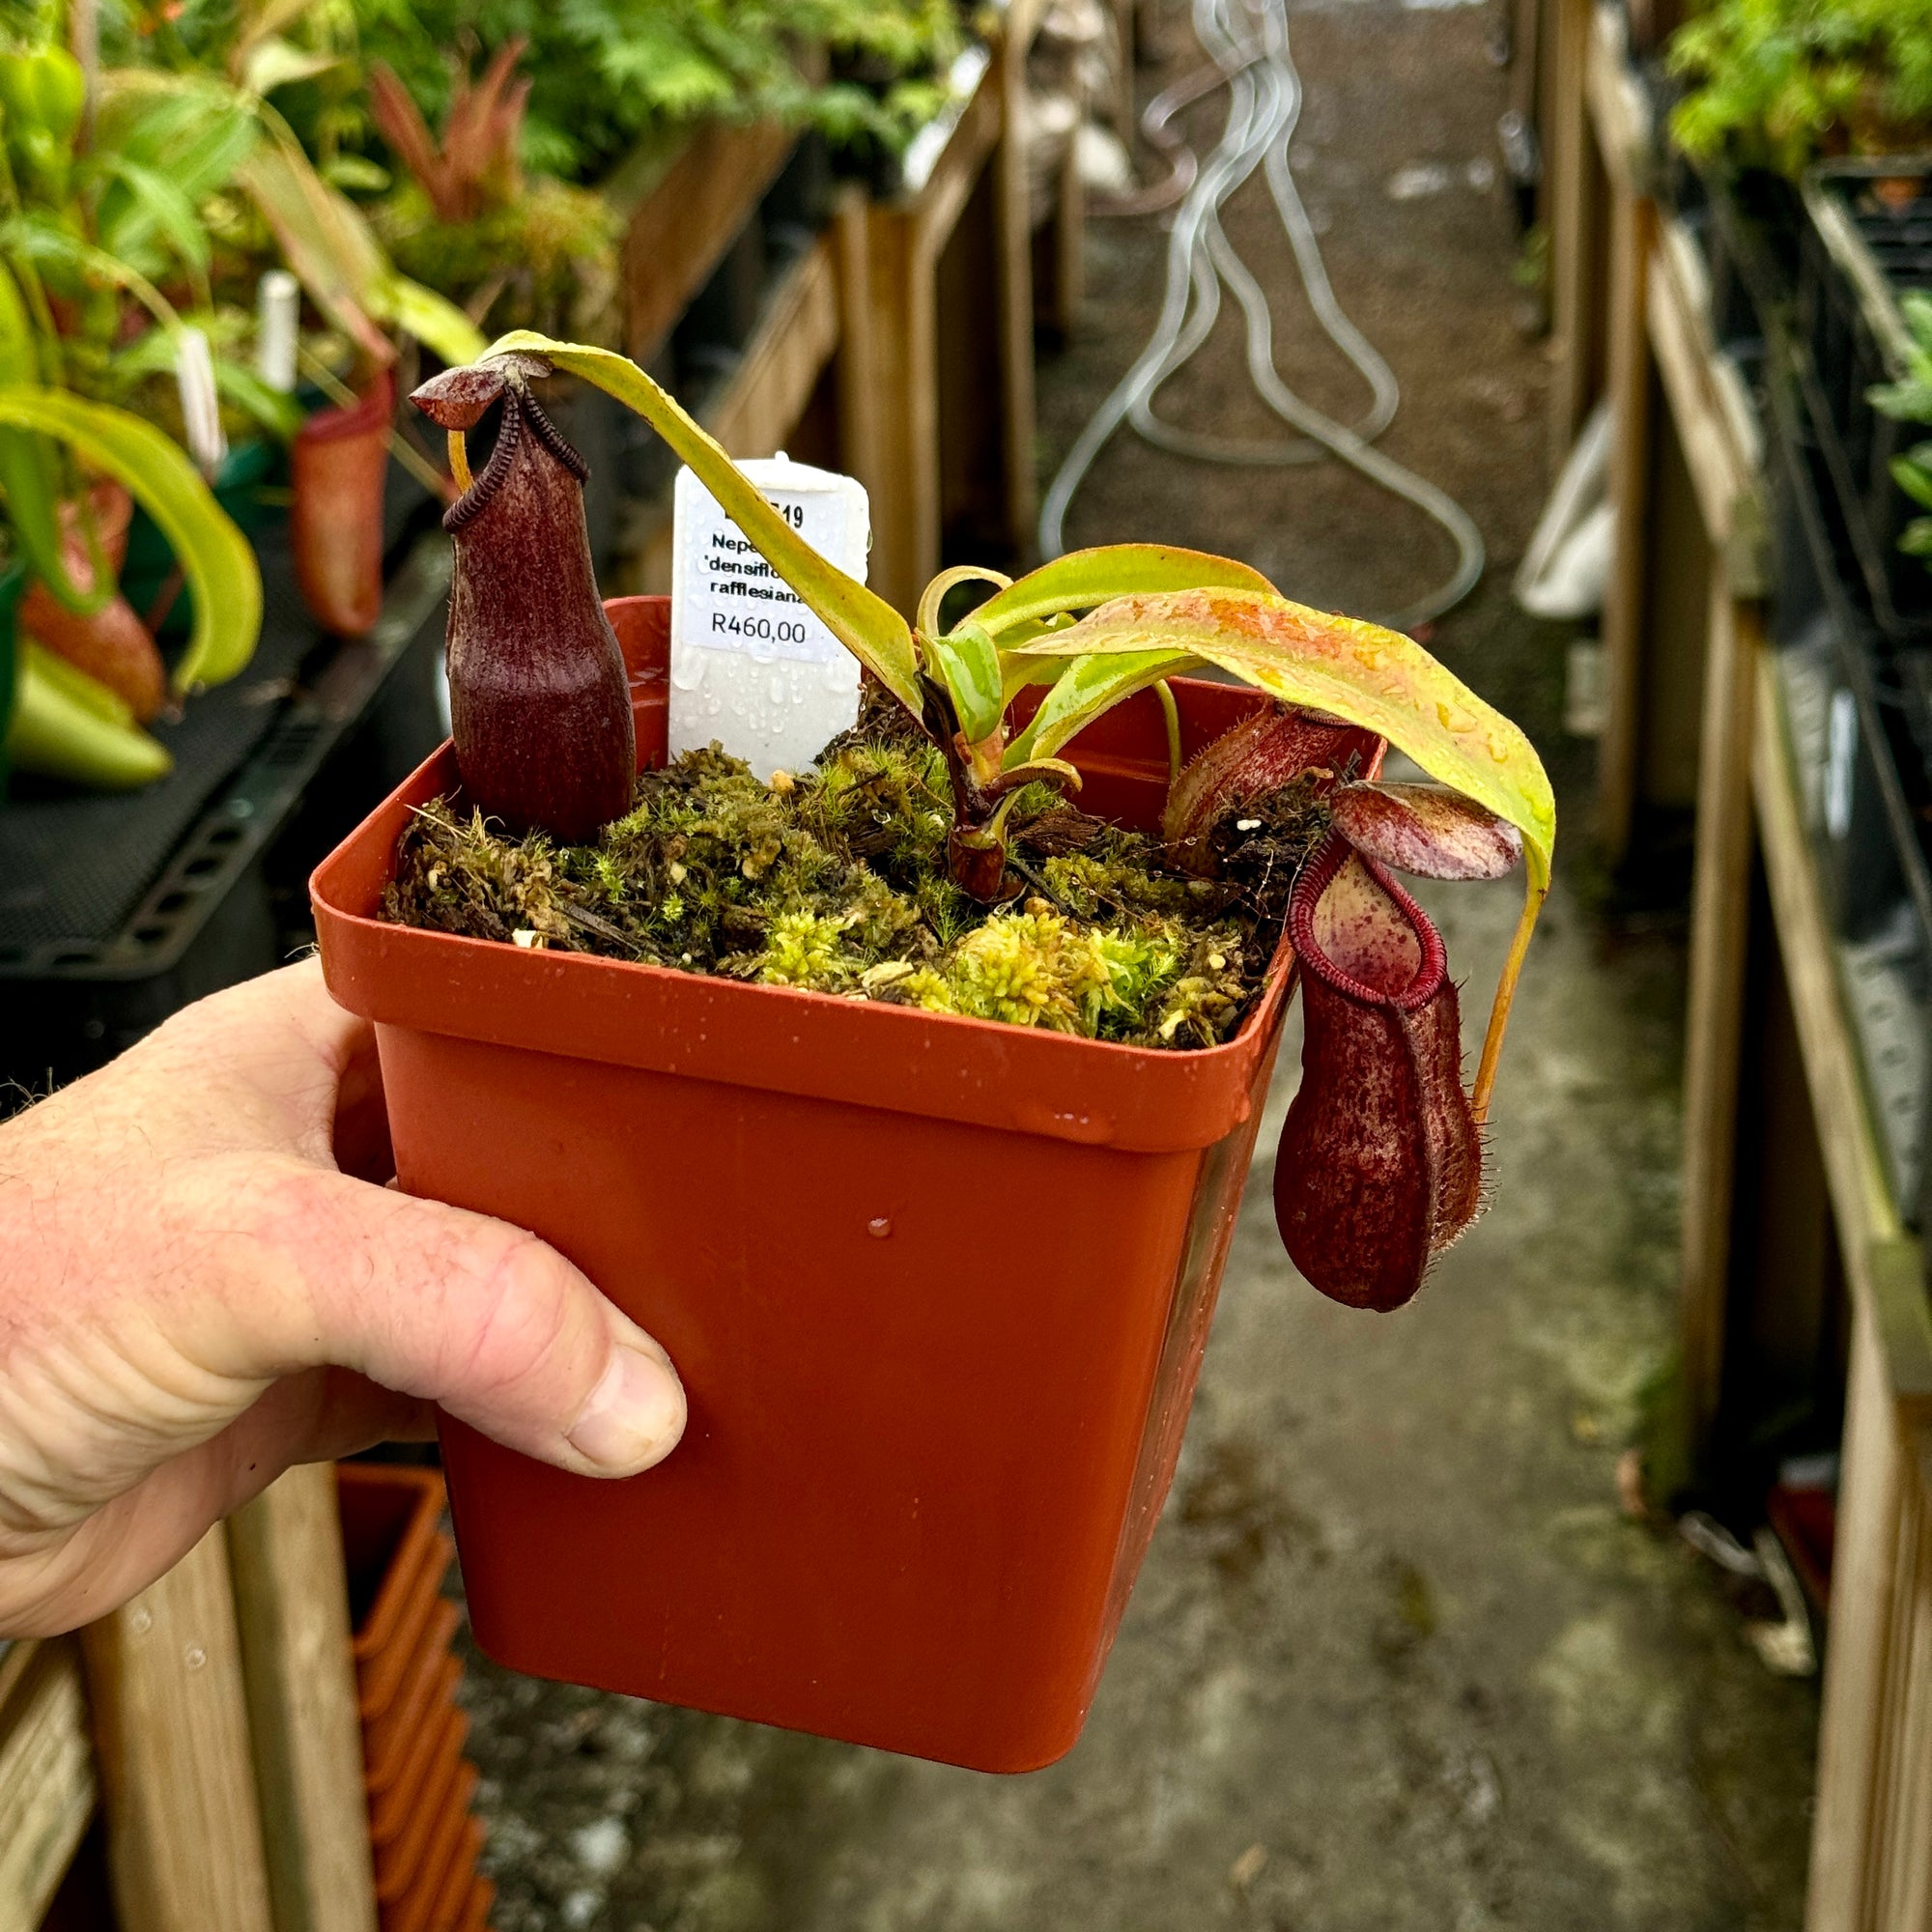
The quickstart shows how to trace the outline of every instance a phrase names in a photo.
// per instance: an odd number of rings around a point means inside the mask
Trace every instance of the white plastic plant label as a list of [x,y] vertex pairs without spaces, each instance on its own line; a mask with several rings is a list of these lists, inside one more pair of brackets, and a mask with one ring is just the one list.
[[[671,755],[713,743],[747,761],[759,776],[806,767],[826,742],[857,720],[859,664],[760,555],[688,467],[675,478],[668,742]],[[738,466],[796,530],[832,564],[864,582],[869,543],[869,510],[866,490],[853,479],[780,457]]]

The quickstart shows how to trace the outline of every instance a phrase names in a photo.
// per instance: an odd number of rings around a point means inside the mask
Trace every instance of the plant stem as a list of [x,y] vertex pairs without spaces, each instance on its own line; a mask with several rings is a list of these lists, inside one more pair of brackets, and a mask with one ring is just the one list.
[[1539,883],[1532,868],[1529,876],[1523,908],[1505,961],[1493,1000],[1471,1098],[1472,1113],[1479,1126],[1486,1120],[1515,990],[1541,907],[1548,889],[1547,883]]
[[1154,688],[1162,707],[1167,736],[1171,784],[1179,778],[1182,765],[1180,731],[1178,706],[1168,680],[1162,678],[1155,681]]

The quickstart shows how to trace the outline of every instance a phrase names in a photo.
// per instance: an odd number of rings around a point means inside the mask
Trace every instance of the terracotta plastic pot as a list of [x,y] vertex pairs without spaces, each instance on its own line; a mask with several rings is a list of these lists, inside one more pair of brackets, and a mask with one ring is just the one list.
[[468,1819],[469,1803],[478,1777],[475,1768],[454,1753],[432,1774],[432,1780],[419,1791],[412,1814],[401,1833],[386,1846],[374,1846],[376,1891],[379,1904],[398,1900],[429,1880],[439,1889],[446,1868],[441,1850]]
[[[539,1232],[667,1345],[690,1392],[687,1435],[660,1468],[620,1484],[569,1477],[446,1421],[443,1453],[474,1634],[488,1653],[528,1671],[988,1770],[1021,1772],[1059,1758],[1077,1738],[1175,1465],[1276,1047],[1292,961],[1286,947],[1236,1037],[1208,1051],[1158,1052],[582,955],[536,952],[384,923],[376,915],[411,809],[457,783],[445,746],[318,868],[311,887],[327,983],[338,1002],[376,1023],[401,1185]],[[1168,776],[1162,713],[1151,693],[1110,713],[1072,746],[1087,808],[1145,829],[1156,824]],[[609,606],[633,671],[640,760],[664,757],[665,611],[653,599]],[[1189,754],[1264,701],[1244,689],[1183,681],[1175,686]]]
[[438,1721],[421,1726],[420,1734],[398,1776],[380,1797],[372,1796],[369,1807],[371,1842],[379,1854],[401,1841],[407,1833],[418,1796],[446,1782],[462,1754],[462,1747],[468,1736],[468,1719],[460,1710],[438,1712]]
[[432,1755],[442,1737],[442,1714],[451,1712],[462,1669],[460,1661],[444,1648],[455,1628],[455,1608],[451,1605],[452,1621],[438,1627],[439,1645],[427,1648],[396,1706],[393,1732],[385,1756],[366,1758],[365,1784],[370,1804],[372,1838],[380,1840],[393,1835],[401,1813],[412,1800],[432,1763]]
[[449,1647],[462,1619],[457,1605],[440,1597],[434,1598],[424,1618],[409,1627],[408,1648],[401,1658],[396,1692],[387,1702],[374,1702],[363,1718],[365,1760],[372,1777],[384,1781],[406,1757],[422,1725],[433,1720],[435,1710],[451,1695],[461,1673],[449,1674]]
[[461,1799],[443,1810],[420,1872],[407,1890],[392,1902],[378,1901],[381,1932],[447,1932],[473,1881],[475,1861],[485,1838],[482,1825],[469,1815],[468,1807],[476,1777],[473,1767],[452,1797]]
[[394,408],[393,381],[385,371],[355,406],[319,412],[307,420],[290,447],[293,493],[291,538],[298,583],[306,607],[324,629],[344,637],[360,637],[374,626],[382,608],[384,545],[384,496],[388,458],[387,443]]
[[437,1526],[445,1498],[442,1480],[433,1469],[346,1463],[337,1469],[351,1601],[377,1896],[383,1932],[454,1932],[475,1882],[474,1863],[483,1836],[469,1812],[478,1775],[462,1755],[469,1720],[454,1701],[462,1665],[449,1650],[461,1612],[440,1594],[454,1549]]
[[[30,582],[18,606],[18,628],[118,695],[129,706],[137,723],[148,723],[160,713],[167,699],[166,668],[154,638],[128,598],[117,592],[93,612],[79,613],[65,609],[43,582]],[[96,483],[88,490],[88,506],[104,565],[118,579],[126,555],[133,505],[128,490],[110,480]],[[92,586],[93,568],[78,503],[67,500],[60,505],[63,561],[77,586]]]
[[473,1879],[458,1923],[460,1932],[487,1932],[489,1916],[496,1898],[496,1886],[488,1879],[479,1875]]

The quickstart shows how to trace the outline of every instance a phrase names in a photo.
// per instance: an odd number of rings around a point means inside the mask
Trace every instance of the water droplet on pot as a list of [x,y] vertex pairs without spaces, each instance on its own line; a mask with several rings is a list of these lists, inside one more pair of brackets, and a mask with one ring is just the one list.
[[787,682],[781,673],[774,672],[770,678],[768,688],[772,702],[776,704],[783,704],[787,697]]
[[669,675],[671,683],[680,690],[693,691],[700,688],[704,680],[702,661],[694,653],[688,654],[673,653]]
[[884,1239],[892,1234],[892,1223],[889,1217],[879,1216],[869,1220],[867,1224],[867,1233],[875,1238]]
[[207,1654],[204,1648],[198,1644],[188,1644],[184,1654],[185,1665],[190,1670],[199,1670],[207,1664]]

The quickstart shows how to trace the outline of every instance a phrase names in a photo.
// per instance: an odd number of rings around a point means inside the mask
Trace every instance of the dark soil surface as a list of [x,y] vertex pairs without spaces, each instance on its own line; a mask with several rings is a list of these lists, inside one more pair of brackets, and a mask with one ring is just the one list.
[[[1816,1687],[1768,1675],[1713,1574],[1663,1525],[1624,1514],[1616,1470],[1671,1362],[1684,958],[1672,920],[1611,923],[1588,884],[1587,840],[1571,835],[1522,986],[1491,1131],[1491,1209],[1401,1317],[1368,1318],[1319,1300],[1284,1260],[1267,1211],[1272,1144],[1298,1072],[1295,1040],[1286,1041],[1177,1484],[1081,1744],[1050,1771],[1003,1780],[513,1676],[470,1655],[467,1687],[503,1932],[1793,1932],[1802,1923]],[[1560,731],[1565,634],[1520,616],[1506,588],[1543,497],[1545,358],[1520,320],[1493,135],[1506,79],[1491,61],[1492,7],[1338,0],[1292,14],[1308,99],[1294,159],[1343,305],[1392,363],[1406,400],[1383,446],[1462,499],[1489,540],[1488,577],[1432,641],[1457,672],[1531,730],[1578,825],[1591,748]],[[1155,536],[1244,556],[1301,601],[1370,612],[1409,600],[1449,569],[1449,547],[1418,515],[1331,466],[1264,473],[1184,463],[1122,438],[1103,456],[1068,525],[1074,543]],[[1040,372],[1044,473],[1144,343],[1158,304],[1162,234],[1151,220],[1090,224],[1089,298],[1077,341]],[[1228,227],[1275,300],[1282,372],[1311,400],[1352,415],[1360,387],[1312,327],[1259,183],[1235,207]],[[1425,891],[1478,1025],[1516,914],[1516,885]],[[1171,419],[1253,438],[1272,429],[1247,391],[1233,324],[1162,400]],[[1143,73],[1144,95],[1195,64],[1181,14],[1168,8],[1168,61]]]

